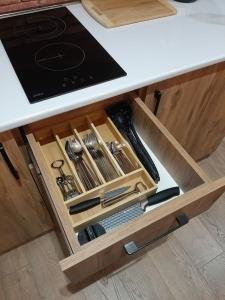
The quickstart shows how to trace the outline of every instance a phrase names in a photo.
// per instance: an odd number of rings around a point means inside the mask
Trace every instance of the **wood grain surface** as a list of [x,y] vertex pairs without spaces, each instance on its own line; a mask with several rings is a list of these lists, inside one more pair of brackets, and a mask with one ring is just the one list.
[[225,64],[222,63],[177,77],[149,86],[145,95],[143,89],[140,93],[148,107],[153,111],[156,104],[154,97],[154,90],[160,90],[162,95],[157,114],[158,118],[174,136],[185,149],[196,161],[204,158],[211,154],[218,147],[225,135],[225,90],[224,86],[225,78]]
[[14,178],[1,155],[0,156],[0,234],[0,253],[4,252],[31,240],[40,235],[52,229],[53,227],[50,217],[39,192],[32,178],[23,156],[10,131],[1,136],[5,150],[11,161],[19,173],[20,177],[18,181]]
[[98,0],[81,0],[83,5],[89,13],[94,18],[103,25],[107,27],[115,27],[147,20],[154,19],[167,16],[176,14],[176,9],[166,0],[128,0],[104,0],[106,1]]

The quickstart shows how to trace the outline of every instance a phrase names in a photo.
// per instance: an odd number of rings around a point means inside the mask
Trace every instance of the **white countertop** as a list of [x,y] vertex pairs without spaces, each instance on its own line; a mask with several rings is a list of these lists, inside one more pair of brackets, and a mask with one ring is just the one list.
[[202,0],[189,4],[178,3],[171,0],[172,4],[177,8],[178,12],[176,16],[158,19],[110,29],[106,29],[90,17],[80,4],[69,5],[69,9],[115,59],[127,73],[126,77],[114,80],[60,96],[34,104],[30,104],[11,65],[3,47],[0,41],[0,101],[1,105],[0,114],[0,132],[20,126],[92,103],[169,78],[193,70],[225,60],[225,0]]

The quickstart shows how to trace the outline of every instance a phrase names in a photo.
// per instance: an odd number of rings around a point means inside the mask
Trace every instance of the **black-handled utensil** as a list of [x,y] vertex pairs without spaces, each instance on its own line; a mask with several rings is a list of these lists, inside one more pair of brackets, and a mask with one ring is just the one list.
[[180,194],[180,190],[179,187],[174,187],[167,189],[150,196],[142,202],[138,202],[124,209],[117,212],[106,218],[98,222],[104,227],[106,231],[110,231],[115,228],[125,223],[127,223],[136,218],[143,215],[147,207],[147,206],[151,206],[168,200]]
[[75,205],[70,207],[69,210],[69,214],[75,214],[83,212],[100,204],[101,202],[101,197],[95,197],[97,198],[90,199]]
[[116,197],[122,194],[127,191],[130,187],[131,186],[123,186],[125,187],[118,188],[110,191],[103,194],[103,196],[92,198],[72,206],[69,208],[69,212],[71,215],[74,214],[80,213],[85,211],[98,205],[103,201],[107,201]]
[[109,116],[112,120],[120,132],[129,140],[135,151],[138,157],[148,172],[156,183],[159,182],[160,178],[158,171],[154,163],[149,154],[143,145],[137,133],[133,124],[132,115],[132,110],[128,103],[126,102],[121,102],[109,107],[106,111]]
[[144,205],[143,210],[145,211],[148,206],[150,206],[161,203],[171,198],[179,195],[180,194],[180,190],[179,187],[172,187],[159,192],[147,198],[147,203]]
[[80,245],[83,245],[106,233],[105,229],[99,224],[97,222],[96,224],[90,225],[78,232],[78,238]]

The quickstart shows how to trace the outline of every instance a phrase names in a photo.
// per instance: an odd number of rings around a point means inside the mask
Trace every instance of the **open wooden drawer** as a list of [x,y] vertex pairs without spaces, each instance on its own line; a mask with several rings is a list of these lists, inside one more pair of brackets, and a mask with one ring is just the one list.
[[[110,99],[75,110],[64,114],[31,124],[26,127],[27,137],[34,156],[50,196],[50,201],[64,237],[66,239],[70,255],[60,263],[62,271],[74,282],[78,282],[115,263],[126,261],[128,256],[134,257],[146,245],[183,225],[190,219],[198,215],[209,208],[225,190],[225,178],[212,182],[150,111],[136,94],[131,93]],[[126,175],[110,154],[106,145],[111,139],[123,139],[104,113],[104,109],[113,103],[122,100],[128,101],[132,107],[135,126],[147,149],[151,153],[160,173],[161,179],[158,185],[159,191],[177,184],[183,192],[180,196],[161,204],[139,217],[81,246],[78,241],[76,232],[88,225],[96,223],[100,219],[134,203],[155,192],[157,187],[127,144],[125,152],[134,165],[134,170]],[[69,136],[74,135],[82,144],[82,137],[92,128],[102,141],[103,149],[118,175],[116,179],[106,182],[85,147],[84,154],[85,160],[95,173],[99,181],[99,186],[88,191],[76,176],[76,183],[81,194],[65,202],[55,180],[58,172],[51,168],[51,162],[57,159],[65,159],[64,172],[76,175],[73,164],[68,158],[64,149],[65,141]],[[134,195],[107,208],[102,208],[100,205],[80,214],[70,215],[68,209],[72,205],[96,196],[100,193],[128,184],[132,185],[138,181],[143,181],[148,188],[137,196]]]

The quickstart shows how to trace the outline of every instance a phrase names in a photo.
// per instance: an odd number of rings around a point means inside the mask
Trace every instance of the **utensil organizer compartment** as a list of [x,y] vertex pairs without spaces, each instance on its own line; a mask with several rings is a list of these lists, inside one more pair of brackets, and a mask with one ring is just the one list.
[[[177,217],[181,214],[185,214],[188,219],[198,215],[209,208],[225,190],[225,178],[212,182],[167,130],[148,109],[136,94],[130,93],[87,106],[70,112],[28,125],[25,129],[30,146],[50,195],[51,204],[55,209],[61,228],[70,246],[71,255],[60,262],[61,270],[74,282],[78,282],[116,262],[128,262],[127,255],[124,250],[124,245],[132,241],[139,245],[145,245],[147,241],[152,240],[177,227]],[[84,147],[85,161],[92,167],[99,179],[100,185],[92,190],[86,191],[75,175],[73,163],[68,158],[64,150],[65,140],[74,135],[82,143],[83,136],[92,129],[100,139],[105,153],[118,173],[118,177],[109,182],[105,182],[99,171],[88,150]],[[155,192],[157,188],[162,190],[177,184],[183,190],[184,194],[159,205],[136,219],[124,224],[80,247],[75,231],[94,223],[118,210],[130,205]],[[147,149],[151,154],[160,174],[161,179],[157,186],[139,161],[129,145],[115,127],[105,113],[105,109],[116,102],[127,100],[132,107],[134,124]],[[131,185],[140,180],[144,181],[149,189],[138,196],[132,196],[104,209],[99,205],[76,215],[69,215],[68,208],[72,205],[97,196],[102,192],[110,191],[121,186]],[[51,162],[56,159],[65,159],[64,172],[75,176],[81,194],[74,198],[64,201],[55,180],[57,172],[51,168]],[[124,151],[135,167],[134,171],[125,175],[108,150],[106,143],[111,141],[111,139],[115,139],[126,144]]]
[[[103,110],[99,110],[85,115],[81,117],[72,119],[47,129],[49,130],[47,135],[45,130],[36,131],[34,135],[39,152],[42,156],[43,163],[45,164],[50,178],[64,207],[65,212],[75,232],[83,228],[87,225],[96,223],[99,220],[125,207],[130,205],[138,200],[142,200],[156,191],[157,187],[150,175],[146,171],[127,142],[122,136],[113,123]],[[78,204],[82,202],[99,196],[106,192],[125,186],[130,186],[131,191],[137,182],[141,182],[145,184],[146,190],[141,191],[138,195],[131,195],[110,206],[104,208],[100,204],[83,212],[72,215],[69,214],[69,208],[74,205]],[[98,179],[99,185],[88,191],[80,179],[73,163],[69,158],[65,149],[65,143],[71,138],[76,138],[82,147],[82,156],[85,162]],[[94,133],[100,144],[99,146],[103,153],[117,173],[117,178],[111,180],[107,182],[98,167],[95,161],[89,152],[84,142],[84,138],[90,131]],[[80,194],[77,196],[65,201],[59,187],[56,182],[56,179],[59,175],[57,170],[51,167],[52,162],[56,160],[63,160],[64,164],[62,168],[65,174],[74,176],[77,189]],[[124,145],[123,152],[132,163],[135,169],[127,174],[125,174],[114,157],[111,153],[106,143],[111,142],[116,140]]]

